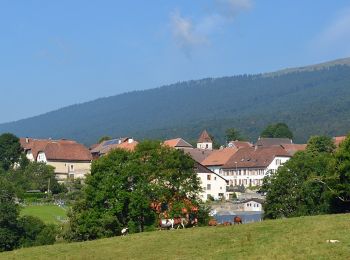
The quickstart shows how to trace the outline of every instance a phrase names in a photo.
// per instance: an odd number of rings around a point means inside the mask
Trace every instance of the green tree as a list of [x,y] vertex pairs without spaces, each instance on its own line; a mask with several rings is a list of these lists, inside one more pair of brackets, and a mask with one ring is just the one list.
[[0,177],[0,251],[6,251],[11,250],[15,248],[19,245],[19,239],[20,237],[17,219],[19,215],[19,210],[14,201],[15,194],[14,189],[10,183],[4,179],[5,178]]
[[340,146],[335,155],[336,161],[335,170],[335,174],[328,180],[326,182],[332,191],[332,212],[348,212],[350,208],[350,135],[345,140],[345,141],[340,144]]
[[335,145],[332,139],[332,138],[325,136],[312,136],[308,141],[306,150],[309,152],[314,153],[333,153],[335,149]]
[[243,141],[244,139],[241,135],[241,133],[237,130],[234,128],[230,128],[225,131],[226,136],[225,134],[226,140],[227,142],[239,140],[237,141]]
[[0,167],[4,169],[6,171],[10,169],[10,167],[14,166],[14,163],[18,162],[21,154],[22,150],[19,140],[15,135],[9,133],[5,133],[5,134],[0,135]]
[[150,206],[152,202],[178,202],[184,199],[195,200],[200,188],[200,183],[194,171],[194,161],[182,151],[163,146],[157,141],[146,141],[139,144],[134,152],[117,149],[105,156],[93,162],[90,176],[86,180],[86,186],[84,190],[84,198],[73,206],[73,210],[69,215],[69,230],[65,237],[69,240],[79,241],[119,235],[122,228],[128,226],[131,232],[140,232],[154,228],[156,217],[155,213]]
[[297,216],[322,214],[330,212],[330,205],[329,200],[330,196],[330,192],[324,184],[318,180],[326,178],[329,174],[334,165],[334,160],[332,154],[324,153],[314,154],[306,152],[298,152],[288,161],[274,173],[270,177],[265,177],[262,190],[267,193],[266,200],[264,207],[264,217],[269,218],[294,217]]
[[260,136],[264,138],[286,138],[293,139],[293,134],[292,132],[287,125],[288,124],[282,123],[278,123],[276,124],[272,124],[267,126],[261,134]]

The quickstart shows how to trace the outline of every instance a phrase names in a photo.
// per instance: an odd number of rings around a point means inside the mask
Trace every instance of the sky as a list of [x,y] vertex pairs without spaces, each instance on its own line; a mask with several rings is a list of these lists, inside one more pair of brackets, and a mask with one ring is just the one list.
[[63,107],[125,92],[152,88],[182,81],[205,78],[269,72],[290,67],[307,65],[350,56],[350,0],[190,0],[138,0],[123,1],[119,0],[64,0],[56,1],[34,0],[0,0],[0,123],[18,120],[43,113]]

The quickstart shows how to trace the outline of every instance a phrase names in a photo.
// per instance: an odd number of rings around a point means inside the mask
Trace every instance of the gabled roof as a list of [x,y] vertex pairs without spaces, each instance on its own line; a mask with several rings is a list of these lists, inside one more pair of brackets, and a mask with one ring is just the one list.
[[188,154],[196,161],[200,163],[210,155],[214,151],[206,149],[192,148],[182,148],[183,151]]
[[93,149],[91,149],[91,153],[103,153],[102,151],[109,147],[114,146],[115,146],[122,143],[127,141],[130,138],[125,137],[123,138],[117,138],[109,140],[104,141],[99,144],[93,146]]
[[228,143],[228,147],[235,147],[239,149],[243,148],[252,147],[253,145],[252,143],[245,141],[239,141],[235,140],[237,141],[231,141]]
[[47,160],[52,160],[75,161],[91,161],[92,157],[90,152],[86,147],[81,144],[77,143],[73,141],[53,141],[48,143],[42,152],[44,152]]
[[63,140],[65,139],[60,140],[40,139],[24,138],[20,138],[21,145],[25,151],[31,151],[35,160],[36,160],[39,153],[41,152],[45,153],[47,160],[55,160],[78,161],[91,161],[92,159],[90,152],[85,146],[74,141],[70,140]]
[[201,134],[197,142],[200,143],[211,143],[213,142],[211,138],[206,130],[204,130]]
[[200,163],[196,162],[195,161],[194,167],[195,165],[195,173],[202,173],[213,174],[224,180],[227,184],[228,182],[228,180],[227,180],[223,177],[216,173],[212,171]]
[[272,146],[270,147],[252,147],[239,149],[228,161],[223,167],[224,169],[245,168],[265,168],[269,166],[275,157],[279,156],[282,157],[292,157],[289,153],[280,146]]
[[285,138],[259,138],[259,139],[256,144],[258,146],[266,147],[273,146],[277,146],[285,144],[291,144],[293,143],[291,139]]
[[303,151],[305,150],[307,145],[305,144],[282,144],[281,147],[285,149],[290,155],[294,155],[295,153],[299,151]]
[[265,201],[263,199],[255,198],[249,198],[251,199],[246,199],[243,201],[242,202],[242,203],[246,203],[252,201],[256,202],[257,203],[263,204]]
[[206,166],[221,166],[227,163],[228,161],[238,150],[237,148],[223,148],[225,149],[215,150],[207,157],[201,163]]
[[164,141],[164,143],[163,144],[170,147],[177,148],[193,148],[193,146],[189,143],[183,139],[181,138],[175,138],[177,139],[172,139]]

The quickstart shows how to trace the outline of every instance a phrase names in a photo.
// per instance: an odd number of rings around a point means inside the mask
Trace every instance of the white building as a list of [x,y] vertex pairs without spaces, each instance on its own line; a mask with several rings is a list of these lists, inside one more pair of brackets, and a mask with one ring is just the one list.
[[226,189],[227,183],[228,183],[226,179],[221,176],[220,175],[213,172],[206,167],[196,162],[195,166],[195,170],[197,174],[197,175],[200,179],[201,185],[203,191],[200,194],[201,200],[205,201],[211,197],[215,199],[216,200],[218,200],[222,198],[227,198]]
[[291,158],[291,155],[284,149],[280,146],[262,147],[256,147],[243,148],[238,150],[222,168],[220,175],[229,181],[229,186],[238,186],[242,185],[246,187],[253,186],[262,186],[263,178],[269,174],[274,172],[282,165]]
[[256,198],[251,198],[253,199],[248,199],[242,202],[244,204],[243,209],[243,211],[263,211],[263,207],[262,206],[264,201],[260,199]]

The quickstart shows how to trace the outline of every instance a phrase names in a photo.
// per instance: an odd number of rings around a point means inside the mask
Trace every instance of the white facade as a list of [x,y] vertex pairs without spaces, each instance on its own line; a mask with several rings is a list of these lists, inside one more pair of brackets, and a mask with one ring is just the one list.
[[267,167],[243,168],[240,167],[228,169],[222,169],[219,174],[229,181],[229,185],[237,186],[240,185],[244,185],[245,187],[254,186],[261,186],[263,182],[264,177],[268,175],[269,173],[274,172],[283,164],[290,159],[290,157],[276,156],[272,161]]
[[212,144],[213,146],[212,142],[203,142],[201,143],[197,143],[197,147],[198,149],[211,150],[213,149]]
[[251,201],[246,201],[244,204],[244,211],[263,211],[262,205],[261,203],[254,200],[249,200]]
[[226,180],[222,177],[212,172],[206,173],[197,173],[197,175],[200,179],[201,185],[203,192],[199,194],[201,198],[204,202],[205,201],[211,196],[216,200],[218,200],[222,198],[226,198],[226,188],[227,184]]

